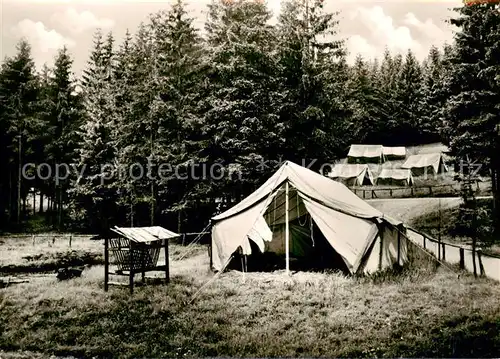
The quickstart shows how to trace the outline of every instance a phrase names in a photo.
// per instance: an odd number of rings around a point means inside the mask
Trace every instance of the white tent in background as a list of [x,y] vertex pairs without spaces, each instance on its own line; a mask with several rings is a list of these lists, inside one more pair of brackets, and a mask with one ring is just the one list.
[[350,149],[348,153],[348,163],[383,163],[383,145],[359,145],[355,144],[350,146]]
[[372,173],[368,165],[364,164],[338,164],[333,167],[332,171],[327,175],[331,178],[340,181],[345,184],[351,186],[374,185],[374,178]]
[[432,153],[428,154],[411,155],[401,167],[403,169],[410,169],[414,176],[431,175],[440,174],[444,172],[448,172],[448,169],[444,161],[442,153]]
[[377,185],[390,185],[405,186],[409,186],[413,185],[413,178],[411,172],[411,170],[407,169],[399,169],[383,168],[379,175],[377,179]]
[[291,162],[287,162],[258,189],[238,204],[212,219],[212,268],[220,272],[226,268],[234,254],[239,250],[245,255],[257,254],[261,252],[271,252],[285,255],[285,266],[288,272],[290,268],[290,258],[301,258],[305,256],[317,261],[327,250],[332,254],[327,261],[333,268],[341,266],[351,273],[370,273],[390,267],[397,263],[404,264],[407,260],[407,246],[406,237],[400,234],[406,231],[402,223],[387,217],[354,194],[344,185]]
[[406,158],[406,148],[404,147],[387,147],[383,146],[383,152],[384,160],[395,160],[402,159]]

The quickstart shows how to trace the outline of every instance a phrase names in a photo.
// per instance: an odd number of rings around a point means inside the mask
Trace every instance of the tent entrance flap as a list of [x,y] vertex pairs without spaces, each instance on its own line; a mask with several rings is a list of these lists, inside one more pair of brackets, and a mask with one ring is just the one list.
[[[266,233],[260,218],[277,192],[271,193],[267,199],[266,198],[255,204],[250,208],[231,217],[230,220],[222,220],[214,224],[212,231],[212,264],[214,269],[218,271],[222,270],[234,252],[241,246],[243,250],[244,254],[250,254],[251,248],[249,244],[249,235],[252,239],[256,240],[259,236],[263,238],[268,237]],[[255,232],[259,233],[257,237]]]
[[373,241],[377,233],[377,226],[374,222],[354,217],[334,210],[318,203],[306,197],[302,196],[305,206],[326,239],[330,244],[342,257],[350,272],[355,273],[366,251]]

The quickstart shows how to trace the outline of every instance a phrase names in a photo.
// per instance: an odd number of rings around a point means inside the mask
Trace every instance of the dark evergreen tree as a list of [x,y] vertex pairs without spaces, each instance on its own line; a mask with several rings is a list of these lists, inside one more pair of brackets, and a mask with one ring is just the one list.
[[394,137],[399,138],[402,143],[407,145],[412,144],[417,144],[422,142],[422,135],[421,131],[422,125],[422,120],[420,115],[423,107],[423,96],[422,85],[423,81],[421,65],[419,64],[412,51],[408,50],[404,61],[398,75],[396,89],[396,101],[401,106],[402,110],[397,126],[392,134]]
[[[310,3],[296,0],[283,1],[278,25],[279,45],[278,53],[283,81],[283,93],[285,97],[285,106],[280,115],[285,128],[284,134],[286,141],[284,148],[286,158],[299,163],[309,163],[309,160],[317,160],[317,165],[338,157],[343,151],[349,140],[346,134],[346,122],[348,110],[346,105],[345,88],[345,51],[343,41],[338,39],[336,13],[328,13],[323,10],[323,1],[311,1]],[[334,145],[331,140],[332,137],[338,138]]]
[[[197,111],[197,104],[201,99],[200,84],[204,77],[204,72],[201,60],[203,54],[202,41],[193,25],[193,19],[186,14],[184,1],[179,0],[166,12],[159,12],[151,17],[151,26],[154,56],[156,93],[151,106],[151,115],[155,120],[156,127],[150,139],[154,144],[149,158],[155,166],[157,178],[151,183],[151,191],[159,202],[157,207],[164,208],[166,213],[177,214],[177,230],[182,231],[183,213],[188,210],[199,211],[196,207],[199,202],[196,189],[198,182],[195,177],[200,174],[192,171],[201,160],[198,155],[201,123]],[[175,171],[176,175],[159,176],[158,165],[167,163]],[[155,213],[158,217],[158,208]],[[195,216],[194,212],[190,215]]]
[[72,188],[70,192],[71,198],[70,208],[73,218],[96,230],[105,230],[118,221],[117,215],[118,191],[116,183],[118,175],[115,163],[115,140],[112,135],[117,123],[117,115],[114,91],[114,85],[113,68],[114,64],[113,45],[113,36],[109,34],[104,44],[99,30],[95,36],[95,42],[88,66],[84,73],[83,94],[84,121],[78,133],[79,146],[76,158],[77,167],[80,173],[73,181]]
[[[271,15],[263,3],[239,0],[232,2],[213,1],[209,8],[209,19],[206,26],[208,53],[205,59],[209,72],[208,95],[201,104],[204,108],[204,125],[203,130],[206,141],[201,156],[206,158],[206,165],[215,170],[208,183],[208,198],[223,197],[232,202],[237,201],[254,189],[256,185],[270,170],[266,165],[268,160],[275,160],[272,155],[283,142],[282,127],[279,122],[282,96],[279,90],[280,81],[277,76],[277,65],[273,56],[276,40],[274,29],[268,24]],[[219,175],[223,180],[218,180]]]
[[0,211],[0,216],[7,214],[7,220],[16,220],[19,224],[23,216],[22,205],[32,183],[27,181],[22,175],[23,165],[34,160],[33,144],[41,128],[41,124],[36,115],[36,108],[38,89],[38,81],[30,46],[24,39],[17,44],[17,53],[14,57],[5,59],[0,75],[0,122],[2,146],[1,164],[3,169],[0,176],[2,204]]
[[499,213],[500,203],[500,161],[499,116],[498,99],[500,95],[498,84],[498,71],[500,59],[500,15],[497,4],[478,4],[455,9],[458,16],[450,21],[460,29],[455,35],[455,42],[453,51],[448,53],[450,65],[444,84],[444,91],[448,96],[444,109],[442,113],[445,125],[443,132],[458,160],[464,160],[468,157],[491,171],[496,212],[496,220],[497,232],[500,227]]

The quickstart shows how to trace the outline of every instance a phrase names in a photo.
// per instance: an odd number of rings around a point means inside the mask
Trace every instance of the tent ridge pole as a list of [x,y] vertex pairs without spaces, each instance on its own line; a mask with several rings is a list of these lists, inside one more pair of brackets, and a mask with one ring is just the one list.
[[290,274],[289,259],[290,261],[289,254],[289,184],[287,180],[286,185],[286,190],[285,221],[285,241],[286,263],[286,274],[288,275]]

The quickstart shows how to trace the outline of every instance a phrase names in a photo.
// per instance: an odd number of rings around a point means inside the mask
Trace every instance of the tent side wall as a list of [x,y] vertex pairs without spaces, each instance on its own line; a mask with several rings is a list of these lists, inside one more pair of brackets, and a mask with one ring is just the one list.
[[396,264],[402,265],[408,261],[408,255],[407,238],[402,234],[398,228],[388,224],[383,224],[371,249],[367,255],[362,265],[357,273],[372,274],[378,271],[387,269],[392,267]]

